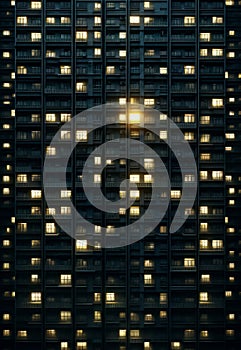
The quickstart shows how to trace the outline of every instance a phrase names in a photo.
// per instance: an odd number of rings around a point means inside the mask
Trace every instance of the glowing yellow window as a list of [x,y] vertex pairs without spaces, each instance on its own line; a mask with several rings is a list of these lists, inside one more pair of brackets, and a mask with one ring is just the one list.
[[200,39],[201,41],[205,41],[209,42],[211,39],[211,33],[200,33]]
[[122,57],[126,57],[126,50],[119,50],[119,56]]
[[186,66],[184,66],[184,74],[187,75],[191,75],[195,74],[195,66],[190,65],[190,66],[188,65]]
[[61,350],[69,350],[68,343],[69,342],[62,342],[60,343],[61,347]]
[[151,2],[147,1],[149,2],[144,2],[144,9],[150,9],[151,7]]
[[46,336],[49,337],[55,337],[56,335],[56,330],[54,329],[47,329],[46,332]]
[[87,240],[76,240],[76,248],[77,252],[79,250],[87,250]]
[[119,39],[126,39],[126,32],[120,32],[119,35]]
[[208,283],[210,282],[210,275],[208,274],[204,275],[203,273],[201,276],[201,282]]
[[215,180],[221,180],[219,181],[223,180],[223,171],[212,171],[212,179]]
[[120,329],[119,332],[119,337],[126,337],[126,329]]
[[7,337],[11,335],[11,331],[8,329],[4,329],[2,334],[3,334],[4,337]]
[[94,25],[96,26],[100,26],[101,24],[101,17],[99,17],[95,16],[94,19]]
[[140,337],[140,330],[130,330],[130,337],[133,338]]
[[115,66],[107,66],[106,69],[106,74],[114,74],[115,72]]
[[69,311],[61,311],[60,314],[60,320],[63,321],[71,321],[71,312]]
[[130,24],[139,25],[140,23],[140,16],[130,16]]
[[195,265],[195,259],[193,258],[184,258],[184,266],[187,267],[194,267]]
[[41,33],[31,33],[31,41],[34,41],[32,42],[37,41],[41,41],[42,35]]
[[145,98],[144,101],[144,105],[147,106],[151,106],[155,105],[155,99],[151,98]]
[[97,322],[101,322],[101,312],[99,311],[94,311],[94,321]]
[[31,282],[34,283],[38,283],[39,281],[39,275],[37,274],[32,274],[31,277]]
[[79,92],[86,93],[87,91],[87,83],[85,82],[77,82],[76,85],[76,91]]
[[2,319],[5,321],[9,321],[11,318],[10,314],[8,313],[4,313]]
[[28,18],[25,16],[18,16],[17,19],[17,24],[19,24],[26,25],[28,22]]
[[202,143],[209,143],[211,139],[211,138],[210,134],[201,134],[200,141]]
[[162,319],[166,319],[167,317],[167,311],[163,310],[161,310],[159,314],[160,318]]
[[54,113],[47,113],[46,116],[45,120],[47,121],[45,122],[55,122],[56,120],[56,114]]
[[67,73],[67,75],[71,74],[71,66],[69,66],[63,65],[65,66],[60,66],[60,73],[66,75]]
[[147,285],[152,285],[154,282],[153,278],[151,274],[144,274],[144,284]]
[[228,314],[228,320],[235,320],[235,314]]
[[31,9],[41,9],[41,2],[39,1],[31,1]]
[[212,56],[219,56],[219,57],[223,56],[223,49],[215,48],[217,49],[212,49]]
[[213,18],[212,16],[212,23],[215,24],[222,24],[223,22],[223,17],[218,17],[214,16]]
[[201,222],[200,225],[200,232],[207,232],[208,228],[208,223],[204,222]]
[[200,332],[200,336],[203,338],[209,337],[208,336],[208,331],[206,330],[204,330]]
[[95,48],[94,51],[94,55],[97,56],[101,56],[101,48]]
[[84,142],[88,140],[88,134],[87,130],[77,130],[76,133],[76,141],[80,142],[78,141],[80,141]]
[[177,350],[181,349],[181,343],[179,342],[172,342],[171,345],[171,349],[173,350]]
[[60,277],[60,284],[63,285],[71,285],[72,281],[72,277],[71,274],[61,274]]
[[71,21],[70,17],[61,17],[61,24],[70,24],[71,22]]
[[46,19],[46,23],[49,24],[55,24],[55,18],[53,17],[47,17]]
[[208,249],[208,240],[200,240],[200,249]]
[[231,337],[235,335],[235,331],[233,330],[226,330],[225,334],[226,332],[226,336],[231,336]]
[[163,303],[167,302],[167,293],[160,293],[160,298],[159,296],[160,300],[160,303]]
[[151,174],[145,174],[144,177],[144,182],[147,183],[152,183],[153,182],[153,178]]
[[76,34],[76,40],[79,41],[87,41],[88,37],[88,32],[86,31],[77,31]]
[[46,151],[46,155],[51,156],[57,155],[56,154],[56,148],[55,147],[47,146]]
[[133,216],[139,216],[140,214],[140,208],[137,206],[132,206],[130,209],[130,215]]
[[194,25],[195,23],[195,17],[193,16],[185,16],[184,19],[184,25]]
[[77,342],[77,349],[75,350],[87,350],[87,342],[85,341],[79,341],[81,342]]
[[200,49],[200,56],[208,56],[208,49]]
[[199,295],[199,301],[202,302],[208,302],[208,293],[206,292],[200,292]]
[[106,293],[106,302],[115,302],[115,293],[111,292],[107,292],[109,293]]
[[181,191],[179,190],[171,190],[171,198],[174,199],[180,199],[181,197]]
[[41,303],[41,292],[32,292],[31,295],[31,302],[34,303]]
[[225,6],[233,6],[234,4],[234,0],[226,0],[225,4],[227,5]]

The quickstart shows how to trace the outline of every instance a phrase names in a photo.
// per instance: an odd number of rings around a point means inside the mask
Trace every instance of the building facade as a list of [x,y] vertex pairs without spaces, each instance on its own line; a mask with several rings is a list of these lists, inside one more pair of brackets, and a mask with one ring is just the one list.
[[[1,294],[0,335],[1,349],[82,350],[197,350],[239,350],[241,343],[241,271],[240,262],[241,156],[240,129],[241,105],[240,101],[241,77],[240,59],[241,31],[240,20],[241,2],[237,0],[202,0],[102,1],[68,0],[17,1],[3,0],[1,4],[1,169]],[[128,175],[138,184],[140,197],[129,212],[107,215],[94,209],[86,199],[81,184],[81,174],[86,159],[93,150],[104,142],[119,137],[129,137],[146,143],[159,154],[167,168],[172,185],[170,206],[166,215],[157,228],[144,239],[131,245],[114,249],[103,249],[97,244],[91,247],[85,239],[72,240],[54,221],[55,208],[48,208],[44,199],[42,171],[46,154],[56,157],[55,149],[48,145],[61,126],[77,114],[91,107],[113,102],[124,106],[127,101],[154,108],[173,120],[181,129],[195,156],[199,175],[197,196],[193,208],[186,208],[187,221],[175,234],[169,234],[169,228],[182,194],[182,177],[177,161],[166,143],[137,125],[120,125],[96,129],[91,138],[80,132],[80,144],[71,155],[67,172],[68,190],[59,192],[59,201],[70,197],[78,210],[96,226],[96,232],[105,225],[112,231],[119,225],[129,223],[138,218],[148,206],[151,194],[151,180],[138,164],[124,160],[108,163],[103,178],[105,195],[113,201],[122,196],[117,185]],[[62,205],[59,215],[69,217],[71,208]],[[146,159],[146,167],[153,167],[152,159]],[[184,181],[191,183],[194,179],[186,174]],[[62,137],[63,143],[70,136],[65,133]],[[102,181],[99,175],[94,181]],[[163,197],[169,195],[163,190]]]

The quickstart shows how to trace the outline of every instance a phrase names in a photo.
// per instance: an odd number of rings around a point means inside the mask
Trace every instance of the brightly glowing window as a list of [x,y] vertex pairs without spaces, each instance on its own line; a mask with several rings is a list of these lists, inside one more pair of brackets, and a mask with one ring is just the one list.
[[76,250],[86,250],[88,246],[87,245],[87,240],[76,240]]
[[71,274],[61,274],[60,277],[60,284],[63,285],[71,285],[72,281],[72,277]]
[[199,295],[199,301],[202,302],[208,302],[208,293],[206,292],[200,292]]
[[195,17],[193,16],[185,16],[184,19],[184,24],[187,25],[194,25],[195,23]]
[[213,16],[212,19],[212,23],[215,24],[222,24],[223,22],[223,17],[219,17]]
[[106,294],[106,301],[109,302],[114,302],[115,300],[115,293],[109,292],[107,293]]
[[187,267],[194,267],[195,265],[195,259],[193,258],[184,258],[184,266]]
[[32,292],[31,295],[31,302],[36,303],[41,303],[41,292]]
[[215,48],[216,49],[212,49],[212,56],[223,56],[223,49]]
[[85,82],[77,82],[76,85],[76,91],[79,92],[86,93],[87,91],[87,83]]
[[221,180],[219,181],[223,180],[223,171],[212,171],[212,179],[215,180]]
[[130,16],[130,24],[132,24],[139,25],[140,23],[140,16]]
[[101,17],[95,16],[94,19],[94,25],[96,26],[100,26],[101,24]]
[[81,142],[87,141],[88,137],[88,133],[87,130],[77,130],[76,133],[76,141],[83,141]]
[[203,41],[208,41],[208,43],[211,39],[211,33],[200,33],[200,40]]
[[87,41],[88,37],[88,32],[86,31],[77,31],[76,34],[76,40],[79,41]]
[[39,1],[31,1],[31,9],[41,9],[41,2]]
[[37,41],[41,41],[42,35],[41,33],[31,33],[31,41],[34,41],[32,42]]
[[223,247],[223,241],[221,240],[213,240],[212,243],[212,248],[215,249],[222,249]]
[[60,320],[63,321],[70,321],[71,319],[71,312],[69,311],[61,311],[60,314]]
[[195,66],[191,65],[186,65],[188,66],[184,66],[184,74],[187,75],[191,75],[195,74]]
[[42,197],[42,193],[41,190],[31,190],[31,198],[35,199],[39,199]]

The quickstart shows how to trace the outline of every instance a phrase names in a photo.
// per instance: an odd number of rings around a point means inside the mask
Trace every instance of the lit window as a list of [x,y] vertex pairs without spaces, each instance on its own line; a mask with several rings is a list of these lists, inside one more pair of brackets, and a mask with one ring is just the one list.
[[140,181],[140,175],[136,174],[131,174],[130,177],[130,182],[135,183],[135,182],[139,183]]
[[7,329],[4,329],[3,332],[3,336],[6,337],[10,336],[11,335],[11,331]]
[[204,115],[206,116],[201,116],[200,119],[200,124],[205,125],[211,124],[210,123],[210,116],[208,115]]
[[56,335],[56,330],[52,329],[47,329],[46,332],[46,336],[49,337],[55,337]]
[[126,329],[120,329],[119,332],[119,337],[126,337]]
[[203,41],[208,41],[208,43],[211,39],[211,34],[209,33],[200,33],[200,40]]
[[121,105],[125,105],[126,103],[126,98],[119,98],[119,104]]
[[31,302],[36,303],[41,303],[41,292],[32,292],[31,295]]
[[206,292],[200,292],[199,297],[199,301],[202,302],[207,302],[208,300],[208,293]]
[[160,139],[165,140],[166,140],[168,135],[166,130],[160,130],[159,134],[160,138]]
[[144,350],[151,350],[151,346],[149,341],[145,342],[144,343]]
[[226,330],[226,335],[229,336],[234,336],[235,335],[235,331],[233,330]]
[[55,24],[55,18],[53,17],[47,17],[46,19],[46,23],[49,24]]
[[56,228],[55,223],[46,223],[45,225],[46,233],[49,234],[55,234],[56,232]]
[[228,320],[235,320],[235,314],[228,314]]
[[215,180],[221,180],[219,181],[223,180],[223,171],[212,171],[212,179]]
[[234,282],[235,280],[236,279],[232,276],[229,277],[229,282]]
[[31,9],[41,9],[41,2],[39,1],[31,1]]
[[147,183],[152,183],[153,182],[153,178],[151,174],[145,174],[144,177],[144,182]]
[[184,258],[184,266],[187,267],[194,267],[195,265],[195,259],[193,258]]
[[85,341],[79,341],[81,342],[77,342],[77,349],[75,350],[87,350],[87,342]]
[[200,49],[200,56],[204,57],[202,56],[208,56],[208,49]]
[[140,16],[130,16],[130,24],[135,24],[136,25],[140,24]]
[[184,24],[187,25],[194,25],[195,23],[195,17],[191,16],[185,16],[184,19]]
[[71,214],[71,207],[66,206],[65,208],[65,206],[61,206],[61,215],[67,215]]
[[64,130],[62,130],[61,133],[61,140],[70,140],[71,136],[71,135],[70,131]]
[[223,49],[212,49],[212,56],[223,56]]
[[144,25],[151,25],[149,24],[154,23],[154,18],[152,17],[144,17]]
[[203,338],[209,337],[208,336],[208,331],[206,330],[204,330],[200,332],[200,336]]
[[226,133],[225,135],[226,139],[233,139],[231,140],[235,139],[235,134],[233,133]]
[[2,317],[4,321],[9,321],[10,319],[11,318],[9,313],[7,313],[3,314],[3,317]]
[[145,274],[144,277],[144,284],[147,285],[152,285],[154,282],[153,278],[151,274]]
[[144,101],[144,105],[147,106],[151,106],[155,105],[155,99],[151,98],[145,98]]
[[167,67],[160,67],[160,74],[167,74],[168,70],[167,71]]
[[71,66],[69,66],[63,65],[65,66],[60,66],[60,72],[61,74],[65,74],[66,75],[71,74]]
[[228,52],[227,55],[228,58],[235,58],[235,52]]
[[5,58],[10,58],[11,56],[10,52],[3,52],[2,57]]
[[184,74],[187,75],[191,75],[195,74],[195,66],[184,66]]
[[232,291],[225,291],[225,297],[232,297]]
[[95,16],[94,19],[94,25],[96,26],[100,26],[101,24],[101,17],[99,17]]
[[61,342],[60,346],[61,344],[61,350],[69,350],[68,346],[68,342]]
[[94,55],[97,56],[101,56],[101,48],[95,48],[94,51]]
[[126,57],[126,50],[119,50],[119,56],[122,57]]
[[140,331],[138,330],[130,330],[130,337],[134,337],[133,338],[141,336],[140,335]]
[[17,24],[23,24],[23,25],[28,23],[28,18],[25,16],[18,16],[17,19]]
[[56,154],[56,148],[55,147],[47,146],[46,151],[46,155],[51,156],[57,155]]
[[31,265],[34,266],[39,266],[41,261],[41,259],[39,258],[31,258]]
[[63,285],[71,285],[72,278],[70,274],[61,274],[60,277],[60,284]]
[[4,263],[3,262],[3,266],[2,264],[4,270],[9,270],[10,268],[10,263],[6,263],[8,262]]
[[55,51],[47,50],[46,53],[46,57],[56,57],[56,52]]
[[144,2],[144,9],[150,9],[151,8],[151,4],[148,0],[148,2]]
[[71,321],[71,312],[69,311],[61,311],[60,314],[60,320],[63,321]]
[[101,32],[95,31],[94,34],[94,39],[101,39]]
[[160,303],[165,303],[167,300],[167,293],[160,293]]
[[36,283],[39,282],[39,275],[37,274],[32,274],[31,277],[31,281],[32,283]]
[[76,40],[79,41],[87,41],[88,37],[88,32],[86,31],[77,31],[76,34]]
[[119,39],[126,39],[126,32],[120,32],[119,35]]
[[71,22],[71,21],[70,17],[61,17],[61,24],[70,24]]
[[200,232],[207,232],[208,228],[208,223],[204,222],[201,222],[200,225]]
[[227,5],[225,6],[233,6],[234,4],[234,0],[226,0],[225,4]]
[[76,91],[79,92],[86,93],[87,91],[87,83],[85,82],[77,82],[76,85]]
[[67,122],[71,120],[71,114],[69,113],[61,113],[60,118],[61,122]]
[[101,8],[101,3],[99,2],[95,2],[94,7],[95,10],[100,10]]
[[106,293],[106,301],[109,302],[114,302],[115,300],[115,293]]
[[56,120],[56,114],[54,113],[47,113],[46,116],[46,122],[55,122]]
[[203,143],[209,143],[211,139],[210,134],[201,134],[200,142]]
[[207,161],[211,159],[211,154],[209,153],[201,153],[200,156],[200,160],[206,160]]
[[3,143],[3,148],[10,148],[11,146],[11,144],[9,143]]
[[114,74],[115,72],[115,66],[107,66],[106,69],[106,74]]
[[235,269],[235,263],[229,263],[228,266],[229,269]]
[[163,310],[161,310],[159,314],[160,318],[162,319],[166,319],[167,317],[167,311]]
[[194,132],[185,132],[184,135],[184,139],[187,141],[193,141],[195,139],[195,135]]
[[10,176],[5,175],[5,176],[2,177],[4,183],[5,182],[10,182]]
[[86,136],[88,135],[87,130],[77,130],[76,133],[76,141],[83,141],[81,142],[87,141],[88,137]]
[[100,322],[101,320],[101,312],[99,311],[94,311],[94,321],[96,322]]
[[42,193],[41,190],[31,190],[31,198],[34,199],[40,199],[42,197]]
[[76,240],[76,250],[87,250],[88,246],[87,244],[87,240]]
[[214,16],[213,18],[212,16],[212,23],[215,24],[222,24],[223,22],[223,17],[218,17]]
[[70,198],[71,196],[71,190],[61,190],[60,197],[63,198]]
[[42,37],[42,34],[40,33],[31,33],[31,41],[34,41],[32,42],[36,41],[40,41]]
[[101,175],[99,174],[94,174],[94,183],[101,183]]
[[207,283],[211,282],[210,281],[210,275],[208,274],[206,275],[202,274],[201,277],[201,281]]
[[171,198],[174,199],[180,199],[181,197],[181,191],[179,190],[171,190]]
[[146,169],[153,170],[155,168],[155,164],[154,159],[144,159],[144,168]]
[[94,293],[94,301],[97,302],[101,302],[101,293]]
[[3,240],[3,247],[9,247],[11,245],[11,241],[9,240]]
[[179,342],[172,342],[171,345],[171,349],[173,350],[177,350],[181,349],[181,343]]
[[130,215],[133,216],[139,216],[140,214],[140,208],[137,206],[132,206],[130,209]]

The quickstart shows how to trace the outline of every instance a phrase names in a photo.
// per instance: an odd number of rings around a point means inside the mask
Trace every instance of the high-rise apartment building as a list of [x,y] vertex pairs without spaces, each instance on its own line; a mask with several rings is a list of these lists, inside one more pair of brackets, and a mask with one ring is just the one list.
[[[143,1],[121,0],[37,0],[1,0],[1,86],[0,143],[1,153],[0,182],[1,220],[0,224],[1,268],[0,346],[2,350],[190,350],[239,350],[241,345],[241,223],[240,219],[241,199],[241,96],[241,28],[240,24],[241,0],[161,0]],[[176,160],[166,143],[164,134],[159,139],[149,131],[141,128],[135,123],[109,126],[96,129],[89,138],[84,130],[80,130],[79,137],[80,144],[71,155],[67,172],[68,189],[60,191],[58,201],[71,197],[72,202],[85,218],[95,224],[96,232],[106,224],[111,233],[118,226],[137,220],[149,204],[152,178],[137,163],[121,159],[108,163],[103,178],[97,173],[94,182],[103,182],[103,191],[110,200],[120,199],[119,182],[128,177],[138,184],[135,204],[127,213],[122,210],[116,214],[106,214],[97,210],[88,202],[82,189],[81,180],[82,169],[89,154],[102,143],[120,137],[127,137],[144,142],[158,153],[166,166],[171,181],[170,206],[164,218],[154,231],[137,243],[114,249],[103,249],[97,244],[91,247],[85,239],[72,239],[58,226],[53,217],[56,209],[47,207],[44,196],[42,171],[46,153],[54,158],[57,151],[49,146],[53,137],[62,125],[80,112],[92,107],[116,101],[122,107],[128,102],[154,108],[173,121],[180,127],[196,158],[198,174],[198,192],[193,208],[186,208],[187,221],[176,233],[170,234],[169,228],[182,194],[182,176]],[[63,204],[58,215],[69,217],[71,209]],[[195,179],[186,173],[183,182],[192,183]],[[152,159],[145,159],[146,169],[154,166]],[[63,143],[71,136],[66,132],[61,135]],[[101,159],[96,159],[96,166],[100,165]],[[52,176],[58,177],[53,168]],[[162,197],[170,195],[163,191]]]

